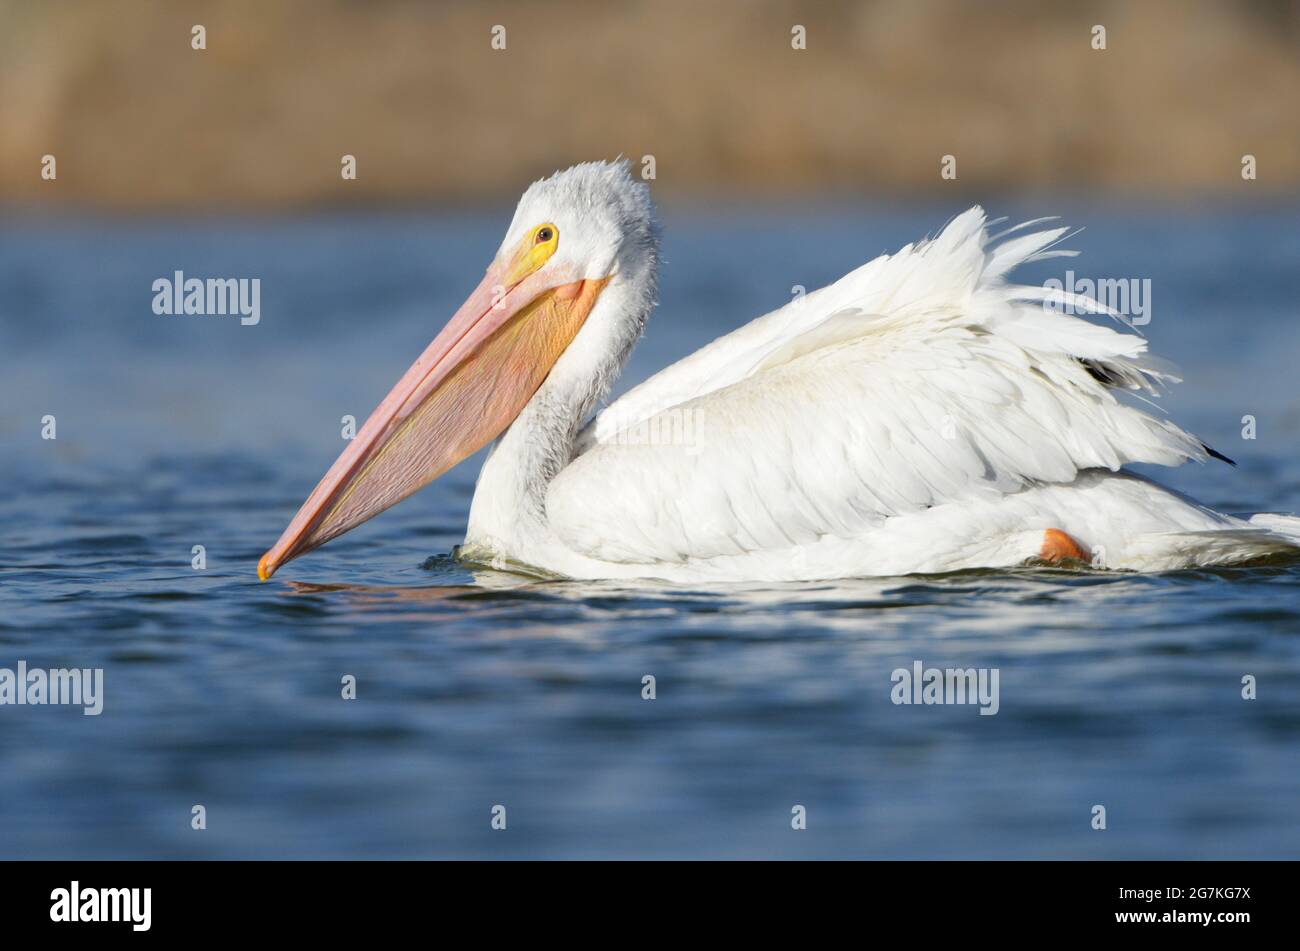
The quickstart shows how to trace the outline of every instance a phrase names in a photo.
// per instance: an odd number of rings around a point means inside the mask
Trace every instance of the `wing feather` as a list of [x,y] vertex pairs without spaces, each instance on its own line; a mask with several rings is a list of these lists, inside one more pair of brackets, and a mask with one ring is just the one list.
[[1096,301],[1064,292],[1007,284],[1006,277],[1018,264],[1064,253],[1053,248],[1067,230],[1012,228],[1000,244],[989,240],[982,210],[975,208],[957,217],[935,238],[873,260],[829,286],[725,336],[636,388],[597,417],[580,438],[580,453],[547,489],[548,522],[567,544],[591,557],[625,562],[674,561],[786,548],[829,536],[854,537],[889,518],[950,501],[1010,494],[1033,484],[1071,482],[1084,469],[1115,469],[1138,462],[1172,465],[1207,458],[1202,443],[1170,422],[1116,399],[1115,387],[1154,394],[1174,376],[1147,356],[1144,338],[1058,311],[1064,304],[1089,315],[1110,313]]

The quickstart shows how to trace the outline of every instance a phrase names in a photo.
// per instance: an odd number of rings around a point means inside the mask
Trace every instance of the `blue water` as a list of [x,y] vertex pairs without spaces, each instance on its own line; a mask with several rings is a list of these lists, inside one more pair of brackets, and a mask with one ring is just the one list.
[[[1294,566],[1145,575],[1030,570],[813,584],[708,588],[549,582],[470,574],[445,556],[461,538],[479,457],[398,507],[259,585],[254,566],[341,447],[340,417],[366,415],[478,279],[509,215],[501,208],[475,212],[188,220],[9,215],[0,225],[0,667],[104,667],[103,715],[65,707],[0,706],[0,857],[1296,857],[1300,848],[1300,570]],[[1083,257],[1028,272],[1152,279],[1152,348],[1180,364],[1187,380],[1165,403],[1178,419],[1241,465],[1186,466],[1161,478],[1224,511],[1300,511],[1300,233],[1296,207],[1148,207],[1035,199],[993,210],[1030,217],[1066,210]],[[620,386],[625,387],[743,321],[938,226],[961,206],[826,203],[667,210],[662,303]],[[191,276],[260,277],[262,322],[153,315],[151,283],[179,269]],[[890,672],[914,662],[1000,670],[1000,713],[981,717],[973,706],[894,706]],[[358,700],[340,699],[341,677],[357,677]],[[1258,678],[1258,700],[1240,698],[1244,674]],[[793,805],[806,806],[808,829],[791,830]],[[1107,807],[1107,830],[1090,828],[1093,805]],[[1242,416],[1256,416],[1258,439],[1242,439]],[[206,807],[207,830],[191,829],[193,805]],[[496,804],[507,807],[505,832],[489,825]],[[645,674],[657,678],[657,699],[640,698]],[[40,438],[45,415],[57,417],[57,439]],[[191,548],[202,544],[208,567],[193,570]]]

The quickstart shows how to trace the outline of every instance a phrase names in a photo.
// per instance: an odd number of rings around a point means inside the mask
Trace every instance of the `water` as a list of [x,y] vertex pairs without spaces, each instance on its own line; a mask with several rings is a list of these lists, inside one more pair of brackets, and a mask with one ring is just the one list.
[[[259,585],[254,566],[341,447],[340,417],[364,417],[478,278],[508,216],[502,208],[475,213],[204,220],[8,217],[0,234],[0,476],[0,667],[105,667],[103,715],[56,707],[0,707],[0,857],[1296,857],[1300,768],[1300,569],[1293,566],[1148,575],[1017,571],[795,585],[706,588],[551,582],[469,574],[445,556],[461,539],[478,458],[392,511]],[[1152,278],[1153,348],[1181,365],[1188,380],[1166,403],[1180,421],[1241,464],[1185,467],[1161,478],[1225,511],[1300,510],[1300,405],[1294,368],[1300,345],[1297,208],[1125,208],[1053,200],[995,208],[1031,217],[1067,208],[1083,258],[1029,273]],[[738,323],[938,226],[960,207],[829,204],[667,211],[662,304],[621,385],[625,387]],[[152,315],[150,283],[179,269],[192,276],[261,277],[262,323]],[[890,673],[919,659],[927,665],[999,668],[1001,712],[981,717],[974,706],[893,706]],[[1108,830],[1089,828],[1093,804],[1107,806]],[[1242,675],[1258,678],[1258,700],[1240,699]],[[357,677],[359,700],[339,699],[344,675]],[[807,807],[808,830],[791,831],[793,805]],[[507,831],[489,828],[495,804],[507,806]],[[44,415],[57,417],[57,441],[39,438]],[[206,806],[207,831],[191,830],[193,805]],[[657,700],[641,700],[643,675],[657,677]],[[1257,417],[1258,439],[1240,438],[1245,414]],[[196,544],[206,546],[207,570],[190,568]]]

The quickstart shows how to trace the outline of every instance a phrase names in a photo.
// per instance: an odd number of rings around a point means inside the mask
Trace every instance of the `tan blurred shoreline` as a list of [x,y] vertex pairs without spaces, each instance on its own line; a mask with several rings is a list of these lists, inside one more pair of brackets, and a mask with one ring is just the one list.
[[[1101,190],[1158,195],[1190,191],[1254,199],[1263,193],[1295,196],[1300,185],[1300,3],[1154,0],[1098,3],[996,2],[716,2],[448,2],[308,0],[75,0],[53,3],[0,0],[0,203],[45,207],[276,209],[317,205],[457,203],[492,198],[550,170],[585,158],[654,155],[657,191],[673,196],[775,192],[919,193],[933,191]],[[1247,152],[1258,158],[1258,181],[1243,182],[1240,161]],[[41,181],[41,156],[56,155],[58,180]],[[957,181],[940,181],[941,156],[956,156]],[[357,156],[357,180],[340,178],[342,155]],[[207,50],[190,49],[190,28],[206,26]],[[807,50],[791,50],[791,26],[807,28]],[[1107,50],[1091,49],[1092,25],[1106,26]],[[491,49],[491,29],[506,26],[506,50]]]

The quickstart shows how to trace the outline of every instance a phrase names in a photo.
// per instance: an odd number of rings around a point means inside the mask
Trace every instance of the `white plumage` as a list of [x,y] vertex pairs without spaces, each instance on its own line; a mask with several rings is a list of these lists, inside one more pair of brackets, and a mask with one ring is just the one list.
[[[1072,253],[1055,247],[1067,230],[1035,220],[990,237],[982,209],[972,207],[932,238],[871,261],[834,283],[753,321],[660,372],[587,421],[621,369],[655,302],[659,233],[647,187],[622,163],[586,163],[531,185],[482,284],[371,417],[258,567],[261,576],[400,500],[500,432],[477,484],[461,558],[469,563],[574,578],[657,578],[675,581],[824,579],[1012,566],[1040,557],[1086,559],[1098,568],[1152,570],[1241,562],[1300,550],[1300,519],[1281,515],[1229,518],[1122,469],[1132,463],[1176,465],[1215,454],[1161,414],[1150,399],[1175,378],[1147,354],[1147,341],[1090,298],[1011,282],[1019,264]],[[543,379],[532,355],[555,352]],[[483,405],[506,418],[474,423]],[[561,325],[573,335],[555,348]]]
[[548,482],[542,527],[516,522],[511,538],[470,528],[463,554],[477,561],[580,577],[789,580],[940,571],[1019,564],[1040,554],[1044,530],[1055,527],[1076,539],[1098,567],[1144,570],[1246,560],[1293,548],[1300,521],[1282,519],[1269,530],[1212,512],[1146,480],[1116,471],[1130,463],[1174,464],[1208,458],[1200,441],[1166,419],[1122,402],[1098,377],[1152,394],[1171,377],[1147,357],[1143,337],[1044,307],[1050,300],[1082,313],[1106,311],[1093,299],[1008,282],[1008,274],[1021,263],[1071,253],[1051,249],[1067,229],[1021,227],[991,241],[981,208],[973,208],[953,220],[937,237],[877,258],[833,284],[751,322],[650,378],[602,411],[575,439],[573,459]]

